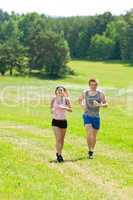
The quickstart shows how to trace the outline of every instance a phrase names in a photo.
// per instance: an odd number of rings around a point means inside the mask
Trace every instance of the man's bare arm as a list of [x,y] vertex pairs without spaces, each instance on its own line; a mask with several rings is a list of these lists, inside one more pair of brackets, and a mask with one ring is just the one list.
[[108,105],[107,99],[104,93],[102,93],[101,96],[102,102],[101,103],[101,107],[107,107]]

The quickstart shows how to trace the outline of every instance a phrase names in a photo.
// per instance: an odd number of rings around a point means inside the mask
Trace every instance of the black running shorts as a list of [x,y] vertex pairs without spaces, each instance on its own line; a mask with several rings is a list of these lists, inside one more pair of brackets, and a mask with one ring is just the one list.
[[59,120],[53,119],[52,122],[52,126],[58,127],[61,128],[67,128],[67,120]]

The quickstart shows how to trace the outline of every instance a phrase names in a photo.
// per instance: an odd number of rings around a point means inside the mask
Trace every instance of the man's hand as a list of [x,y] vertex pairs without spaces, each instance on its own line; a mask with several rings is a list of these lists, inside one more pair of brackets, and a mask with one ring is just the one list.
[[97,101],[93,101],[93,105],[96,107],[102,107],[102,104],[98,103]]

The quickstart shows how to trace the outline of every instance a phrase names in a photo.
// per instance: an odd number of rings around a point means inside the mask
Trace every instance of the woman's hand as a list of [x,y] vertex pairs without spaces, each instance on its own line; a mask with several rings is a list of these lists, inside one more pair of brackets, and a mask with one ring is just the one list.
[[51,108],[51,114],[55,113],[54,112],[54,108]]
[[66,109],[66,106],[61,105],[57,106],[62,109]]
[[72,112],[72,108],[68,106],[59,105],[61,106],[58,106],[62,109],[66,110],[70,112]]

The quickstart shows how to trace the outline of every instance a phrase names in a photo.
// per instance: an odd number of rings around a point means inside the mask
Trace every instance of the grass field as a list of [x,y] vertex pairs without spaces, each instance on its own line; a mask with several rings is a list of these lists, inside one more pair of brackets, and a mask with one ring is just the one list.
[[[0,86],[1,90],[0,95],[0,160],[0,200],[92,200],[133,200],[133,125],[132,121],[133,117],[133,94],[132,90],[133,82],[133,67],[127,63],[113,62],[98,62],[76,61],[70,61],[69,66],[75,71],[75,75],[59,80],[46,80],[35,78],[23,77],[0,77]],[[102,120],[102,124],[97,143],[95,160],[87,160],[87,149],[85,137],[86,136],[82,121],[82,111],[77,103],[77,98],[83,89],[87,88],[87,81],[89,77],[97,77],[100,81],[102,87],[105,91],[108,97],[109,107],[101,111]],[[73,104],[73,113],[68,114],[69,125],[63,154],[66,161],[62,164],[59,164],[54,161],[55,157],[54,146],[54,137],[50,125],[51,118],[49,110],[49,101],[57,84],[64,84],[70,91]]]

